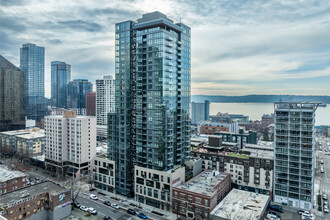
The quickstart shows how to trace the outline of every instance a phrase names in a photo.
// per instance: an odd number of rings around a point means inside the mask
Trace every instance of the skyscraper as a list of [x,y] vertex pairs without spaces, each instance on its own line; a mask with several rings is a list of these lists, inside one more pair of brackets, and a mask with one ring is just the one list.
[[51,63],[51,96],[52,106],[56,107],[65,108],[66,108],[67,102],[67,86],[68,84],[71,80],[71,67],[70,65],[63,62],[58,61],[54,61],[52,62]]
[[34,44],[28,43],[24,44],[20,50],[20,69],[25,73],[26,81],[25,80],[26,86],[26,94],[27,98],[26,111],[26,115],[28,119],[32,119],[38,121],[40,121],[47,113],[47,105],[45,97],[44,82],[44,57],[45,51],[44,47],[37,46]]
[[190,140],[190,120],[189,116],[190,94],[190,28],[180,22],[176,24],[160,12],[145,14],[137,22],[127,21],[116,24],[116,97],[116,113],[109,115],[108,153],[110,159],[115,161],[116,169],[116,191],[121,194],[132,195],[134,191],[134,165],[145,168],[160,171],[169,171],[176,165],[182,165],[189,156]]
[[96,92],[91,92],[86,94],[86,115],[91,116],[95,116],[96,114]]
[[286,204],[293,207],[308,210],[313,209],[314,195],[314,173],[315,151],[315,136],[314,132],[315,112],[319,103],[301,102],[279,102],[275,104],[275,160],[274,195],[274,201],[282,204]]
[[67,108],[70,109],[70,108],[77,109],[81,110],[86,108],[86,94],[92,92],[93,88],[93,86],[91,82],[90,82],[86,79],[73,79],[75,80],[69,82],[68,86],[67,99]]
[[106,140],[107,138],[107,129],[108,117],[108,113],[114,113],[115,111],[115,81],[111,75],[107,75],[109,76],[105,76],[101,79],[96,80],[96,106],[97,128],[97,136],[99,140]]
[[11,63],[6,59],[0,55],[0,131],[6,131],[24,129],[25,127],[25,119],[26,111],[25,106],[26,102],[25,89],[25,76],[23,72],[17,67]]
[[206,102],[194,102],[190,103],[193,105],[191,106],[192,112],[191,119],[191,123],[195,125],[200,122],[209,120],[209,108],[210,102],[207,100],[204,101]]

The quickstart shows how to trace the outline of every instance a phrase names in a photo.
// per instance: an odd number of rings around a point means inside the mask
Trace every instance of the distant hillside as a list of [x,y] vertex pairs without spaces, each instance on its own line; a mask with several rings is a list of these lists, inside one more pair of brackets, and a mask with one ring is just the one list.
[[302,101],[317,102],[321,102],[326,104],[330,104],[330,96],[312,96],[290,95],[257,95],[235,96],[218,96],[196,95],[192,95],[192,101],[198,102],[201,101],[208,100],[212,102],[233,103],[245,103],[249,102],[256,103],[272,103],[282,101]]

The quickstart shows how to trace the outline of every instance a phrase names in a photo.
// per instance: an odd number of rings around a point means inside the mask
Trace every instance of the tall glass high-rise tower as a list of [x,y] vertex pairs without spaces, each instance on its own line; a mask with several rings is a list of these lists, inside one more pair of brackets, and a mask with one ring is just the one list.
[[28,43],[23,45],[20,49],[20,69],[25,73],[26,81],[26,92],[27,100],[26,109],[27,107],[26,115],[28,119],[32,119],[38,121],[39,121],[46,115],[47,111],[47,106],[45,98],[44,79],[44,62],[45,48],[43,47],[37,46],[34,44]]
[[314,197],[314,183],[315,143],[315,135],[314,131],[315,117],[315,112],[319,104],[320,103],[300,102],[280,102],[275,104],[275,140],[275,156],[274,160],[275,164],[274,189],[274,201],[279,203],[286,204],[292,207],[308,210],[313,209]]
[[171,170],[175,165],[182,165],[189,156],[190,138],[190,120],[189,116],[190,94],[190,28],[182,23],[175,24],[163,14],[159,12],[155,12],[144,15],[137,22],[129,21],[116,24],[116,70],[115,113],[109,114],[108,145],[109,159],[116,161],[116,192],[130,196],[134,191],[134,165],[161,171]]
[[63,108],[66,108],[67,102],[67,86],[68,84],[71,80],[71,67],[68,63],[67,65],[65,62],[56,61],[52,61],[54,62],[51,62],[51,96],[52,106]]
[[67,108],[79,109],[79,112],[83,112],[81,110],[86,108],[86,94],[92,92],[93,90],[93,84],[86,79],[73,79],[75,80],[69,82],[67,88]]

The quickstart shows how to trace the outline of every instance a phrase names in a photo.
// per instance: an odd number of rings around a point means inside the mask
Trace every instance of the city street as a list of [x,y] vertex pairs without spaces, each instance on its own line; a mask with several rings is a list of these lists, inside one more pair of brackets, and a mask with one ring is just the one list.
[[[330,139],[318,139],[318,140],[321,144],[321,151],[319,147],[317,147],[317,151],[316,156],[317,154],[316,163],[316,168],[315,179],[319,179],[320,181],[320,189],[322,193],[328,195],[328,198],[330,198],[330,154],[329,147],[328,143],[330,143]],[[330,213],[323,213],[323,220],[330,220]],[[324,173],[320,173],[321,166],[325,167],[324,168]],[[320,164],[321,160],[323,160],[324,164]]]

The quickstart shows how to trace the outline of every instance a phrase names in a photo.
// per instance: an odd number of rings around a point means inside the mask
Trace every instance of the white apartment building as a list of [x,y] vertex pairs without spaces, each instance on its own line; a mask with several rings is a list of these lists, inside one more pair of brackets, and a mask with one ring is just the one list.
[[87,174],[91,169],[91,162],[96,155],[96,117],[88,116],[77,116],[75,111],[64,111],[63,115],[45,116],[45,133],[46,137],[45,152],[45,164],[47,169],[55,172],[59,175],[71,175],[78,177],[82,174]]
[[97,135],[100,140],[104,140],[107,139],[107,115],[110,111],[111,113],[115,112],[115,81],[113,77],[114,76],[109,75],[108,76],[104,76],[103,79],[96,80],[96,106],[97,128]]
[[185,167],[178,167],[168,171],[160,171],[143,167],[135,166],[135,198],[137,202],[151,206],[160,209],[170,211],[172,202],[172,186],[176,183],[180,181],[184,183],[185,181]]

